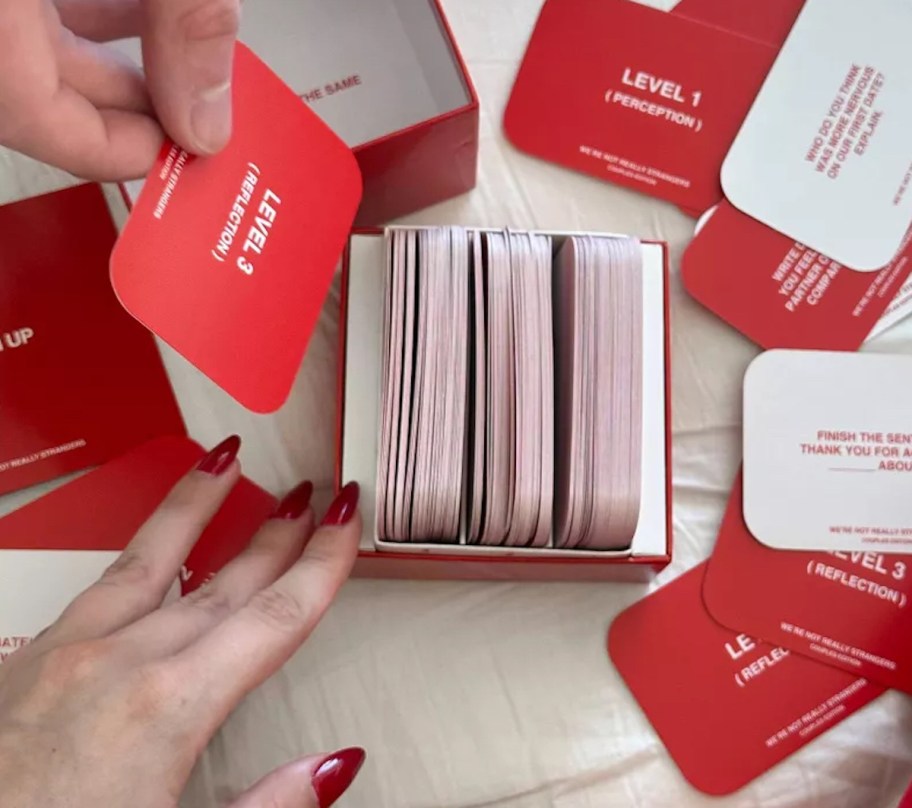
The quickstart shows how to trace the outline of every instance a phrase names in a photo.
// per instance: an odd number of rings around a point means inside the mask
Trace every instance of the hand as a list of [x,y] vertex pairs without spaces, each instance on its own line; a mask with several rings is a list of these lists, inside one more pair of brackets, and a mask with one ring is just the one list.
[[[180,481],[101,579],[73,601],[57,622],[0,666],[0,802],[3,806],[60,808],[174,808],[195,763],[213,735],[242,698],[280,668],[309,636],[349,573],[356,555],[361,528],[355,484],[343,489],[317,529],[309,501],[312,488],[307,482],[286,496],[243,553],[197,591],[167,605],[161,605],[189,551],[240,476],[237,438],[230,438],[217,447]],[[274,771],[233,803],[234,808],[327,808],[348,788],[365,756],[359,748],[302,759]]]
[[[98,180],[119,180],[145,176],[159,151],[165,132],[182,147],[195,154],[214,154],[229,141],[231,126],[230,70],[240,17],[239,0],[8,0],[0,3],[0,143],[83,177]],[[100,43],[137,36],[142,39],[145,76],[130,60]]]

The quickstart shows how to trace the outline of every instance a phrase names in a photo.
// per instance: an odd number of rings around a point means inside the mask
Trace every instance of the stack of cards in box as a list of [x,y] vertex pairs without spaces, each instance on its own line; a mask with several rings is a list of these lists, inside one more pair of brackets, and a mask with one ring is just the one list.
[[537,233],[439,228],[388,230],[380,444],[377,493],[377,533],[383,541],[602,550],[627,548],[638,525],[640,499],[642,436],[642,257],[639,242],[626,238],[574,236],[558,241]]

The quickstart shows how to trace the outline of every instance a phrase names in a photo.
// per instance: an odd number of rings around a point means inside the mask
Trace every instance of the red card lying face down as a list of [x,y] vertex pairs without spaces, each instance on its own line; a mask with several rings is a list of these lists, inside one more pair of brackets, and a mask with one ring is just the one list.
[[549,0],[542,10],[505,113],[505,132],[516,147],[536,156],[647,193],[692,210],[706,210],[721,199],[720,170],[724,158],[775,57],[775,47],[627,0]]
[[[121,551],[174,485],[205,454],[197,444],[183,437],[167,437],[151,441],[13,512],[0,520],[0,554],[5,550],[68,551]],[[243,549],[275,505],[274,498],[245,478],[241,478],[190,554],[181,575],[183,592],[192,591]]]
[[706,566],[705,562],[631,607],[616,618],[609,631],[608,646],[612,660],[686,779],[696,788],[708,794],[721,795],[734,792],[884,692],[863,679],[722,627],[709,616],[700,597]]
[[153,337],[123,311],[110,287],[106,266],[117,234],[100,186],[83,185],[0,207],[0,495],[104,462],[158,435],[184,435],[184,425]]
[[217,156],[197,159],[167,143],[145,184],[111,259],[113,286],[127,310],[249,409],[262,413],[277,410],[287,397],[327,293],[361,197],[361,182],[356,160],[347,146],[245,46],[237,45],[233,88],[234,126],[231,143]]
[[845,670],[882,685],[912,693],[912,556],[871,552],[806,552],[773,550],[759,543],[749,532],[743,520],[742,481],[740,475],[734,486],[704,582],[703,595],[708,612],[723,625],[735,626],[769,642],[778,643],[805,656]]
[[763,348],[858,350],[912,270],[912,242],[908,238],[897,259],[878,273],[858,272],[840,265],[737,210],[727,201],[723,201],[686,249],[682,261],[682,280],[690,295]]

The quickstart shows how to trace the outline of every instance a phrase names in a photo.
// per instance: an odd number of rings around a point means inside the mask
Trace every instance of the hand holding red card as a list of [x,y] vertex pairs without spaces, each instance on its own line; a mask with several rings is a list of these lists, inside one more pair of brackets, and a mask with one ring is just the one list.
[[111,259],[112,281],[122,302],[132,314],[248,408],[258,412],[273,412],[285,402],[320,311],[360,199],[361,185],[357,164],[348,147],[248,49],[238,44],[235,63],[233,136],[225,150],[213,157],[195,159],[176,146],[166,145],[145,185]]

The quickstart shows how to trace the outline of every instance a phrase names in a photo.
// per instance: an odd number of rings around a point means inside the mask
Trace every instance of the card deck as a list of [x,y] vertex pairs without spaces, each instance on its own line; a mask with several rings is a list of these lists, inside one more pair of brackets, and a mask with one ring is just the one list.
[[[725,795],[740,788],[876,698],[883,690],[858,676],[753,639],[750,635],[723,628],[707,613],[700,595],[707,564],[700,565],[617,616],[608,634],[608,650],[616,667],[686,779],[696,788],[711,795]],[[756,570],[741,564],[742,577],[756,579]],[[759,607],[769,608],[769,589],[763,601],[753,601]]]
[[[776,54],[775,47],[628,0],[549,0],[542,10],[514,86],[504,117],[505,133],[518,148],[540,158],[665,199],[690,210],[704,210],[721,200],[720,166]],[[545,118],[555,121],[557,125],[542,125]]]
[[686,250],[682,260],[682,280],[689,293],[726,322],[765,348],[801,348],[855,351],[864,341],[912,271],[912,244],[908,237],[895,259],[877,274],[861,273],[845,267],[737,210],[724,200],[706,221]]
[[[630,547],[639,526],[644,469],[644,289],[644,252],[638,240],[618,237],[565,236],[557,249],[548,235],[517,231],[396,228],[388,231],[383,319],[376,518],[379,540],[396,543],[456,543],[475,546],[621,552]],[[444,526],[433,521],[440,508],[450,515]],[[446,266],[453,285],[439,284]],[[439,253],[449,237],[452,251]]]
[[387,237],[387,292],[384,334],[384,386],[382,395],[381,450],[379,455],[377,523],[379,536],[402,542],[432,537],[440,541],[457,541],[461,522],[467,409],[469,268],[469,243],[466,231],[456,229],[390,230]]
[[[553,562],[659,557],[668,547],[667,365],[665,319],[667,256],[664,246],[607,235],[592,236],[596,259],[578,279],[584,283],[591,355],[588,374],[568,375],[569,383],[586,389],[588,398],[576,392],[576,402],[588,401],[583,449],[569,448],[556,412],[561,391],[556,376],[560,364],[574,365],[562,355],[571,347],[555,317],[557,257],[574,234],[468,228],[460,261],[460,293],[466,293],[458,320],[464,322],[469,361],[461,370],[464,397],[461,430],[438,423],[434,433],[438,461],[425,476],[416,461],[417,413],[438,375],[425,373],[426,351],[441,348],[419,310],[429,302],[416,299],[427,262],[409,246],[439,228],[400,228],[352,235],[346,255],[344,284],[346,307],[339,476],[362,484],[365,525],[362,550],[386,554],[393,565],[431,558],[448,574],[459,564],[488,573],[485,559],[496,560],[489,573],[533,559],[536,578]],[[574,485],[596,489],[578,497],[585,507],[589,544],[576,547],[560,546],[556,536],[555,494],[559,459],[586,452],[585,478]],[[457,497],[452,509],[460,516],[455,537],[415,531],[418,508],[414,488],[422,478],[433,487],[448,486]],[[616,264],[628,267],[630,290],[615,286]],[[434,490],[420,494],[427,502],[449,497]],[[605,423],[611,423],[609,436],[591,437]],[[622,247],[637,257],[619,258],[611,252]],[[447,464],[459,452],[458,467]]]
[[556,431],[559,437],[556,466],[556,545],[581,549],[615,549],[628,546],[636,530],[639,517],[642,464],[642,256],[639,243],[633,239],[581,237],[568,237],[559,255],[555,279],[555,339],[561,351],[557,367]]
[[742,480],[739,476],[734,485],[702,589],[707,611],[721,624],[744,631],[766,641],[779,644],[809,658],[863,677],[881,685],[912,693],[912,647],[907,639],[912,629],[909,607],[912,596],[912,556],[886,555],[876,552],[807,552],[774,550],[761,544],[749,532],[743,518]]
[[233,86],[234,131],[229,145],[214,157],[194,158],[174,145],[166,144],[144,187],[111,258],[111,275],[116,291],[127,310],[249,409],[262,413],[277,410],[286,400],[327,293],[360,199],[361,185],[357,164],[349,148],[245,46],[237,45]]
[[110,460],[131,448],[159,435],[184,435],[185,428],[153,337],[123,311],[110,287],[106,264],[117,234],[100,186],[84,185],[0,207],[0,477],[0,495]]

